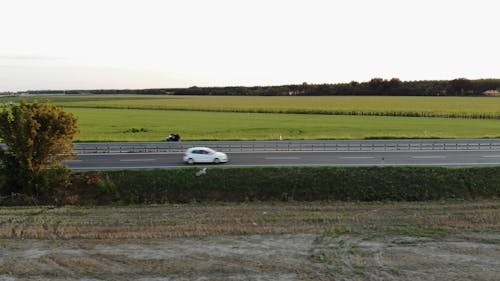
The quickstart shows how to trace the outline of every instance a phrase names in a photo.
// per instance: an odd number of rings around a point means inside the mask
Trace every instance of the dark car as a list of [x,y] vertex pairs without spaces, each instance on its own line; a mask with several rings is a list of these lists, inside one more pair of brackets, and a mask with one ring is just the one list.
[[170,136],[169,137],[164,140],[166,141],[180,141],[180,137],[181,138],[179,134],[170,134]]

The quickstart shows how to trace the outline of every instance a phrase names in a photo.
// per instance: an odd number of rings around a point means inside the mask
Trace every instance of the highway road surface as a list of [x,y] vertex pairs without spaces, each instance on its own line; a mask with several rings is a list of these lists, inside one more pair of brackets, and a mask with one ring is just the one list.
[[[224,167],[267,166],[396,166],[406,165],[427,166],[473,166],[500,165],[500,151],[383,151],[379,152],[367,151],[301,151],[283,152],[228,152],[229,163],[216,165],[212,164],[195,164],[195,166]],[[155,153],[119,153],[83,154],[65,162],[72,170],[99,170],[122,169],[140,169],[190,167],[182,161],[183,154],[178,152],[159,152]]]

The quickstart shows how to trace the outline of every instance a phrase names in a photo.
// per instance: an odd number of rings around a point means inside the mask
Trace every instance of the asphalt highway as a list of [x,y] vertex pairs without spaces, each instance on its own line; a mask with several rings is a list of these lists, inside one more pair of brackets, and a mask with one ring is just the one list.
[[[378,166],[406,165],[429,166],[471,166],[500,165],[500,151],[409,151],[365,152],[331,152],[317,151],[305,152],[228,152],[229,163],[216,165],[212,164],[195,164],[195,166],[222,167],[267,166]],[[142,169],[161,168],[190,167],[182,161],[183,153],[106,153],[102,154],[83,154],[65,162],[72,170],[99,170],[122,169]]]

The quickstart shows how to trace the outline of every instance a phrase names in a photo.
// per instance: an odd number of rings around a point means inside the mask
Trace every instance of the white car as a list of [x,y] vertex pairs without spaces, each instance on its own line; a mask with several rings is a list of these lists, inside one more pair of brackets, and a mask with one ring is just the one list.
[[184,153],[183,161],[189,164],[200,163],[215,163],[215,164],[227,162],[228,158],[226,154],[221,152],[216,151],[207,147],[194,147],[189,149]]

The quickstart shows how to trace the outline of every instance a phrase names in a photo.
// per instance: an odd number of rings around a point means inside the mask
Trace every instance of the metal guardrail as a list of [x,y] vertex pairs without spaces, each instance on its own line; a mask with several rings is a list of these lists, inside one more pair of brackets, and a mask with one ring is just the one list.
[[328,140],[306,141],[199,141],[165,142],[95,143],[77,143],[74,149],[76,153],[81,154],[112,153],[170,153],[183,152],[190,147],[201,146],[211,147],[213,149],[225,152],[254,152],[277,151],[377,151],[464,151],[470,150],[491,151],[500,151],[500,139],[449,139],[445,140]]

